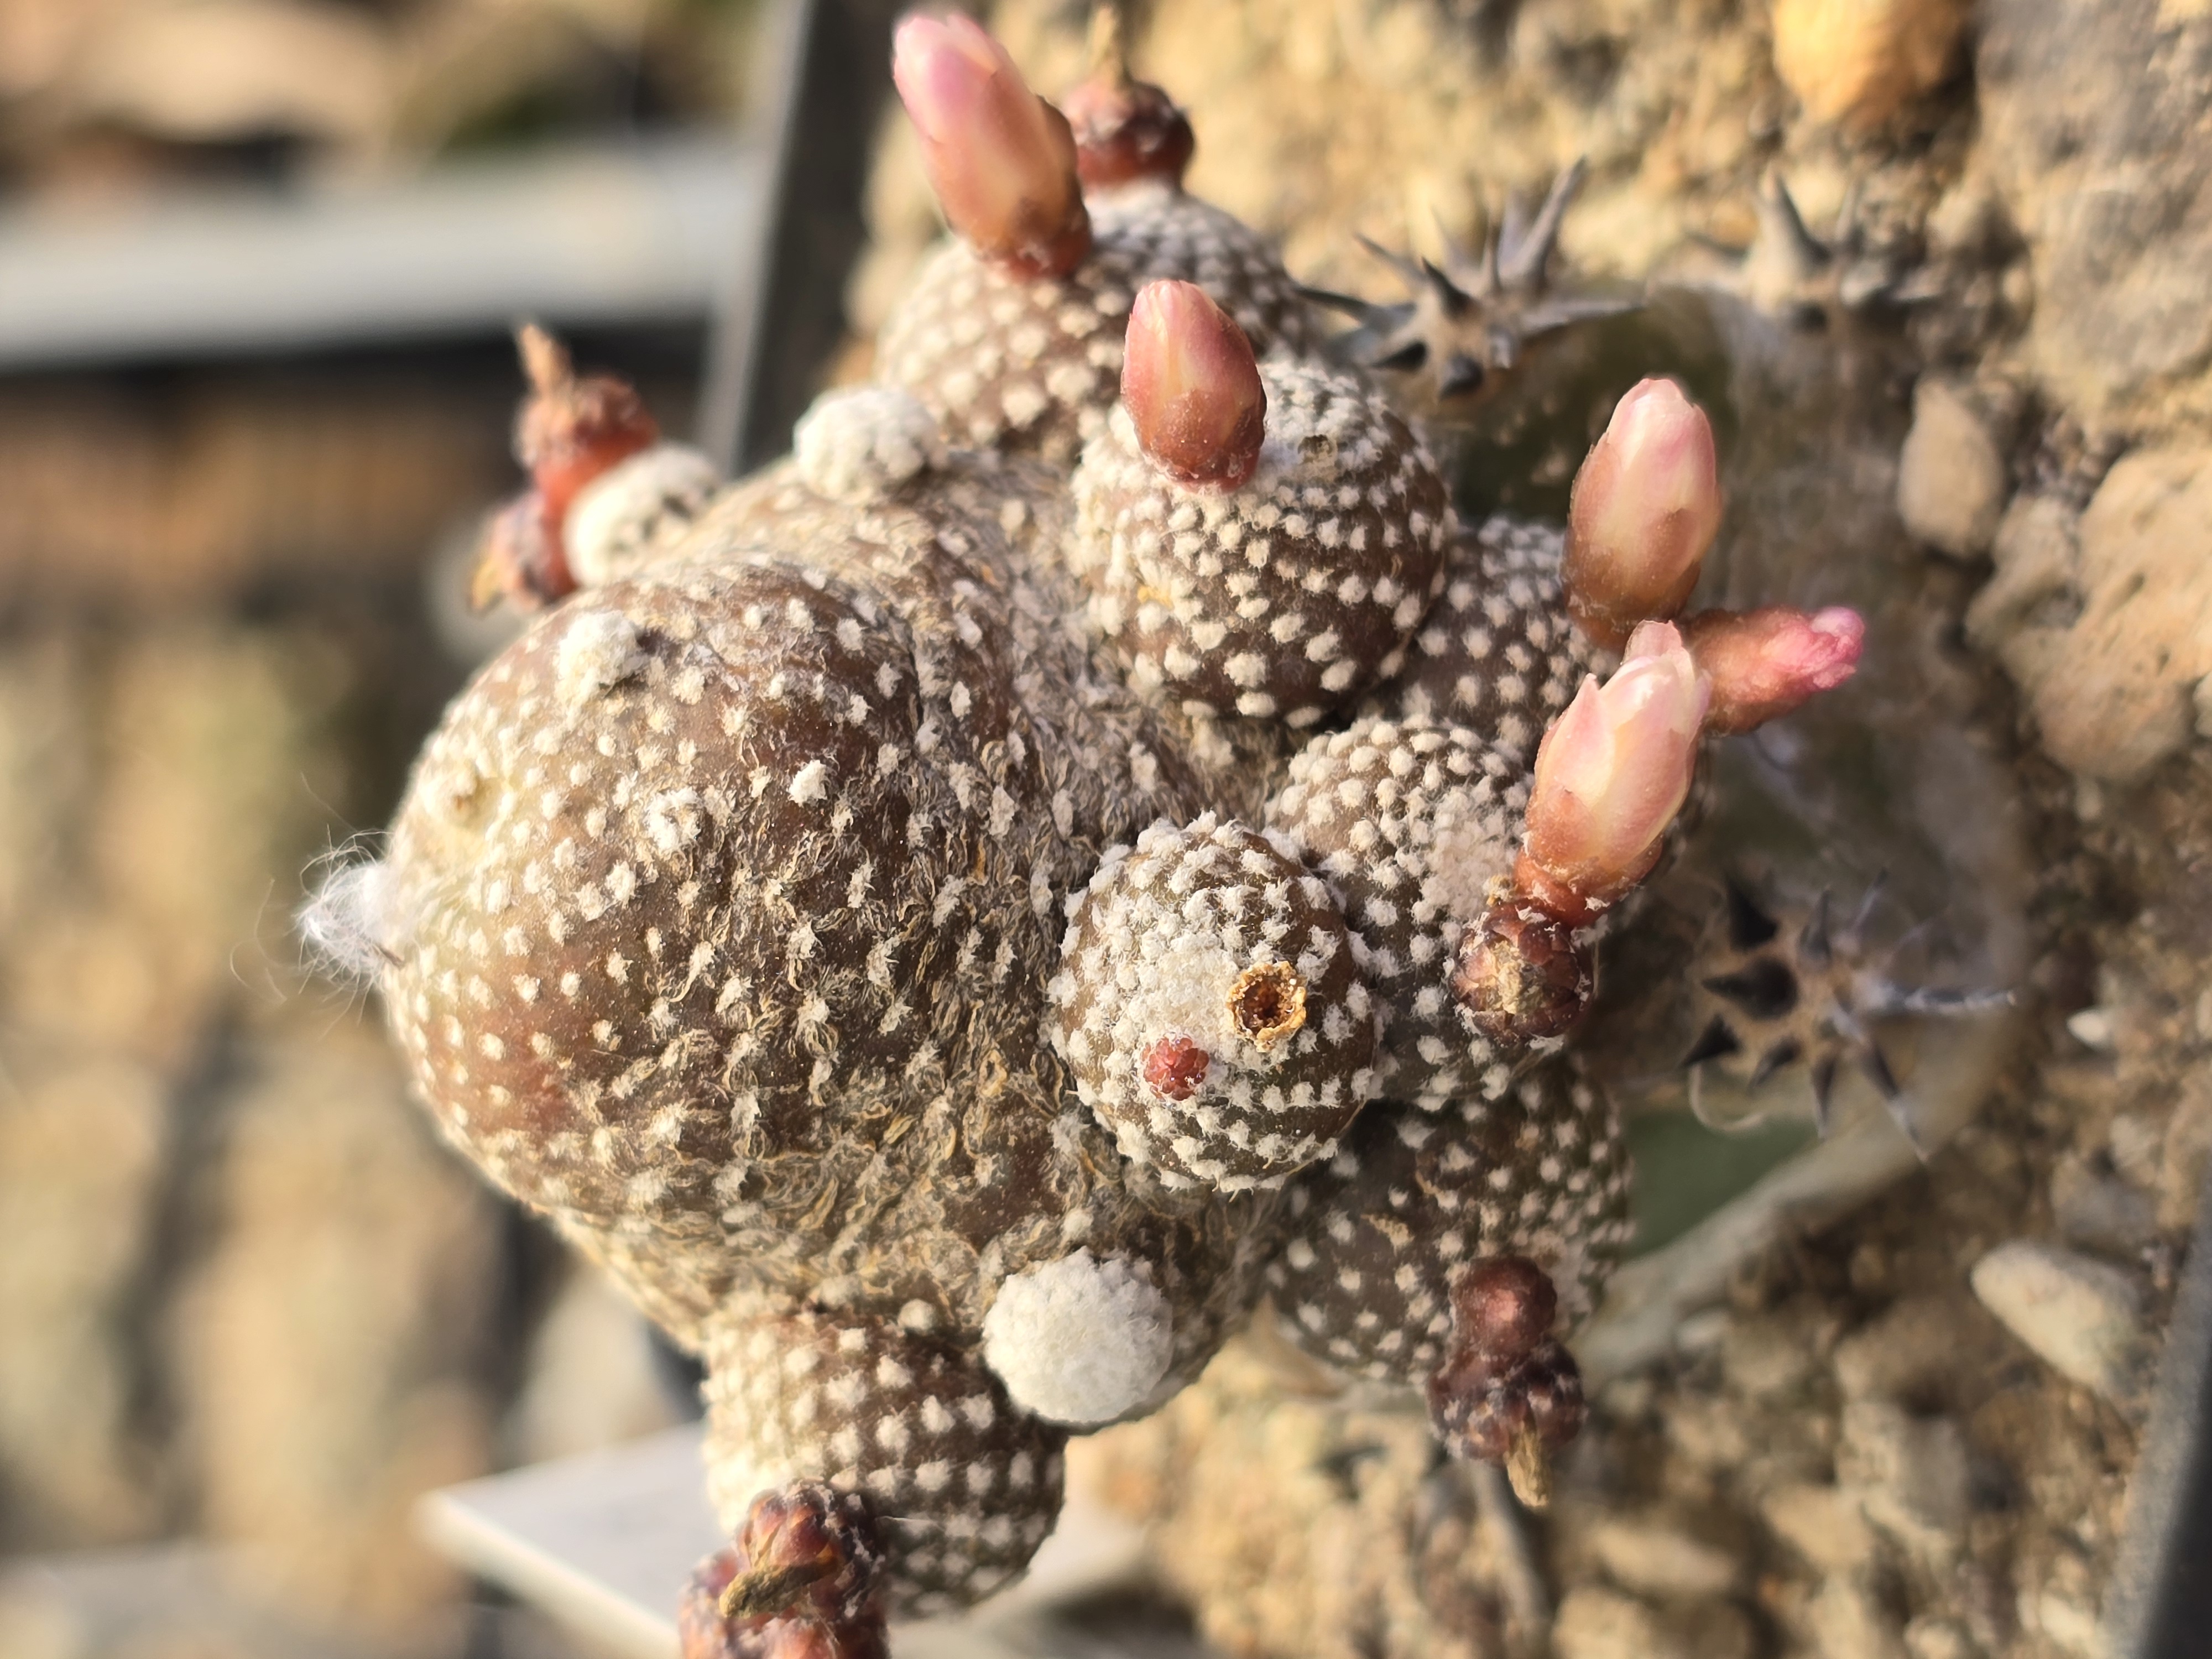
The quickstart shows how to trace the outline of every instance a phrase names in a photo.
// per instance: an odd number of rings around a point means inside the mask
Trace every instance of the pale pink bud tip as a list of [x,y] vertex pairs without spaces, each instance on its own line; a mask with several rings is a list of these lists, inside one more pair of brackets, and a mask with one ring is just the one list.
[[1722,503],[1712,431],[1706,416],[1670,380],[1648,379],[1632,389],[1617,404],[1606,431],[1584,460],[1573,484],[1563,576],[1576,620],[1596,643],[1617,647],[1639,620],[1670,617],[1686,603],[1720,523]]
[[912,15],[901,22],[895,37],[893,73],[898,92],[921,137],[925,167],[949,223],[980,255],[1030,275],[1063,275],[1082,261],[1090,246],[1089,223],[1078,182],[1074,143],[1065,118],[1030,91],[1005,48],[969,18],[954,14],[942,18]]
[[1158,280],[1141,290],[1131,311],[1121,384],[1122,395],[1144,454],[1171,477],[1186,484],[1234,489],[1247,482],[1256,469],[1264,433],[1266,397],[1252,348],[1240,327],[1197,284]]
[[1540,745],[1527,818],[1526,859],[1545,879],[1535,898],[1573,921],[1624,896],[1656,862],[1663,835],[1687,796],[1711,690],[1674,627],[1649,622],[1636,629],[1621,666],[1602,686],[1591,676]]
[[1769,606],[1747,613],[1708,611],[1687,620],[1684,630],[1698,667],[1712,681],[1713,693],[1706,723],[1711,731],[1743,732],[1794,710],[1814,696],[1842,684],[1854,673],[1863,649],[1865,625],[1858,612],[1837,606],[1810,614],[1784,606]]

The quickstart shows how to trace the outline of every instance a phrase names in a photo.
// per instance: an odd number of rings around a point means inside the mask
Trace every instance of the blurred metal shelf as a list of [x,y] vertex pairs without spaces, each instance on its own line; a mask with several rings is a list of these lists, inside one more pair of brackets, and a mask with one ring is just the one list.
[[210,191],[115,212],[20,210],[0,216],[0,372],[423,343],[502,331],[525,316],[564,328],[708,322],[747,288],[771,196],[769,152],[720,137],[605,144],[445,167],[406,180],[285,192]]

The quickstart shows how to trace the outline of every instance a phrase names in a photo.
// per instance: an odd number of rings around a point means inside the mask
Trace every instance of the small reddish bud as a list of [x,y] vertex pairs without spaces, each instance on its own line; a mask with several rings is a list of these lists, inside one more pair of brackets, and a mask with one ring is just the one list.
[[1595,990],[1590,954],[1572,927],[1532,903],[1510,897],[1494,905],[1462,937],[1452,984],[1454,994],[1476,1030],[1492,1042],[1510,1047],[1563,1034],[1582,1018]]
[[1523,1256],[1503,1256],[1481,1259],[1463,1272],[1451,1287],[1454,1340],[1482,1354],[1501,1360],[1524,1357],[1548,1338],[1557,1314],[1558,1296],[1551,1278],[1534,1261]]
[[1179,1102],[1190,1098],[1204,1083],[1211,1065],[1211,1055],[1187,1036],[1176,1036],[1158,1039],[1146,1050],[1141,1066],[1143,1079],[1154,1092],[1165,1099]]
[[1619,648],[1641,620],[1671,618],[1686,601],[1721,521],[1722,502],[1711,427],[1705,415],[1671,380],[1648,378],[1626,393],[1615,407],[1607,428],[1577,471],[1571,495],[1563,575],[1572,614],[1588,637],[1607,648]]
[[755,1498],[733,1547],[709,1558],[696,1572],[678,1613],[682,1659],[887,1659],[884,1613],[877,1591],[882,1556],[862,1499],[817,1481],[798,1480]]
[[979,254],[1027,275],[1061,275],[1075,268],[1089,252],[1091,234],[1077,173],[1075,143],[1066,118],[1029,89],[1005,48],[971,20],[957,14],[943,17],[908,15],[895,34],[893,74],[900,96],[921,137],[926,171],[949,223]]
[[1709,610],[1685,621],[1681,631],[1699,671],[1711,680],[1712,695],[1705,721],[1708,731],[1741,733],[1790,712],[1819,693],[1834,689],[1853,676],[1863,648],[1865,624],[1856,611],[1837,606],[1810,614],[1785,606],[1766,606],[1745,614]]
[[1603,686],[1589,676],[1571,704],[1547,733],[1538,751],[1528,813],[1524,858],[1516,873],[1516,891],[1567,921],[1577,921],[1627,893],[1656,863],[1663,835],[1688,794],[1711,689],[1671,624],[1647,622],[1632,635],[1621,665]]
[[650,447],[659,439],[659,428],[635,391],[623,380],[607,375],[576,376],[566,349],[536,325],[525,325],[518,334],[518,346],[532,389],[518,417],[514,438],[516,457],[529,471],[545,502],[548,520],[556,537],[570,502],[582,488],[624,459]]
[[1144,179],[1157,179],[1179,188],[1194,149],[1194,137],[1188,118],[1162,88],[1131,78],[1121,40],[1120,10],[1115,4],[1100,4],[1092,11],[1091,73],[1060,100],[1076,143],[1078,171],[1085,189],[1106,189]]
[[1188,485],[1233,489],[1249,481],[1256,468],[1265,431],[1266,397],[1252,348],[1239,325],[1194,283],[1160,280],[1146,285],[1135,300],[1128,326],[1121,390],[1144,454],[1172,478]]

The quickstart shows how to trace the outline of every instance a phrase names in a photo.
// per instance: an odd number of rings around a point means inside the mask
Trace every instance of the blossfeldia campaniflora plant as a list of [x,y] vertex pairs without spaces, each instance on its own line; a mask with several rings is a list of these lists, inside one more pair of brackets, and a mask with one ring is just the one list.
[[1567,1334],[1592,1306],[1622,1238],[1627,1173],[1613,1110],[1571,1057],[1600,939],[1664,848],[1706,732],[1748,727],[1849,674],[1857,635],[1833,620],[1680,617],[1720,512],[1705,418],[1665,382],[1626,398],[1583,471],[1570,528],[1458,525],[1422,438],[1361,373],[1324,360],[1298,292],[1257,234],[1182,190],[1189,129],[1166,95],[1109,64],[1060,112],[1035,96],[992,38],[957,16],[900,27],[896,74],[952,230],[884,332],[876,385],[826,393],[798,428],[793,459],[733,485],[658,434],[635,398],[526,335],[532,392],[518,434],[532,485],[492,526],[483,584],[538,614],[456,701],[422,754],[380,861],[346,867],[309,907],[309,933],[377,981],[422,1097],[453,1144],[597,1260],[708,1370],[709,1481],[732,1543],[701,1569],[682,1615],[692,1656],[879,1654],[885,1616],[964,1604],[1018,1576],[1057,1515],[1066,1437],[1156,1408],[1270,1292],[1291,1339],[1339,1371],[1424,1391],[1440,1435],[1460,1455],[1504,1461],[1529,1496],[1583,1413]]

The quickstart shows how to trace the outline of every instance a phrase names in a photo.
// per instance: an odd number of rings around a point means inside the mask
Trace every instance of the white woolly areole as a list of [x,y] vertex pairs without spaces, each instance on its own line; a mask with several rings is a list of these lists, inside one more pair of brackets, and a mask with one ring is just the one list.
[[581,586],[596,586],[629,574],[646,562],[647,550],[663,532],[694,520],[723,483],[718,471],[704,454],[687,446],[661,442],[622,461],[577,492],[562,524],[564,547],[571,572]]
[[297,914],[300,933],[318,967],[333,978],[365,984],[377,980],[395,956],[395,886],[389,866],[382,860],[371,860],[340,865],[322,881]]
[[982,1323],[983,1356],[1017,1405],[1041,1419],[1073,1426],[1094,1426],[1111,1421],[1147,1401],[1166,1374],[1172,1355],[1172,1316],[1165,1297],[1124,1257],[1096,1258],[1085,1248],[1060,1259],[1027,1269],[1006,1279]]
[[571,617],[557,648],[555,677],[556,695],[564,706],[574,709],[646,668],[647,659],[640,647],[637,626],[628,617],[613,611],[591,610]]
[[945,444],[936,419],[919,399],[905,391],[884,386],[865,386],[830,391],[819,397],[793,429],[794,452],[799,472],[809,486],[824,496],[858,503],[875,499],[944,459]]

